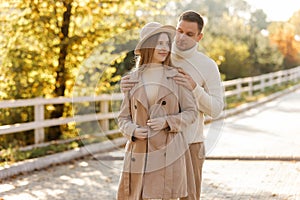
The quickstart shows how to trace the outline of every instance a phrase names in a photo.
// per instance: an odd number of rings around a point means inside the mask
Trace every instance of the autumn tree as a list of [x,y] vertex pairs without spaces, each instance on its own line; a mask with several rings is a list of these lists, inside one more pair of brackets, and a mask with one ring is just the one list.
[[300,9],[294,13],[289,20],[289,23],[293,24],[295,28],[295,33],[298,35],[300,35]]
[[298,57],[297,61],[298,60],[297,64],[299,65],[300,63],[300,10],[299,10],[295,12],[289,20],[289,24],[290,22],[294,27],[295,29],[294,44],[295,47],[297,52],[298,52]]
[[268,28],[270,35],[270,39],[272,43],[277,45],[278,48],[284,56],[284,67],[286,68],[290,68],[294,67],[300,63],[300,59],[299,54],[300,51],[299,46],[299,41],[296,40],[296,29],[294,25],[290,23],[276,22],[275,22],[271,24]]
[[[2,44],[1,49],[3,52],[1,67],[1,79],[5,79],[6,83],[1,85],[1,95],[2,99],[15,99],[39,97],[47,97],[72,96],[74,85],[81,67],[86,64],[85,60],[92,55],[96,48],[100,46],[114,36],[119,35],[129,30],[139,27],[145,23],[147,16],[160,14],[158,7],[163,9],[167,2],[165,0],[155,4],[155,2],[142,0],[136,1],[131,0],[127,1],[123,0],[114,1],[108,0],[22,0],[18,1],[8,1],[1,6],[7,9],[6,15],[1,15],[2,30],[3,35],[0,39]],[[70,115],[70,108],[65,105],[57,105],[53,106],[49,105],[47,108],[49,118],[58,118],[63,116]],[[56,139],[60,137],[63,130],[63,126],[51,128],[48,135],[50,139]],[[112,68],[108,68],[106,80],[110,79],[115,80],[111,76],[113,72]],[[114,50],[111,46],[107,48],[106,53]],[[143,16],[137,16],[137,13],[143,13]],[[126,42],[126,38],[123,38],[123,42]],[[102,63],[98,63],[99,68]]]

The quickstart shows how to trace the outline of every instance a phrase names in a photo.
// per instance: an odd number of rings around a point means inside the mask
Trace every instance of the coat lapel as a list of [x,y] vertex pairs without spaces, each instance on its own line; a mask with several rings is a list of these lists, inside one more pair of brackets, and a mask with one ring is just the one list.
[[178,71],[175,69],[171,67],[166,67],[164,71],[164,77],[162,79],[161,85],[162,85],[159,89],[158,93],[158,97],[157,98],[156,103],[160,101],[163,98],[171,93],[175,94],[176,96],[177,92],[173,91],[175,90],[172,78],[177,74],[178,74]]
[[[133,72],[130,76],[130,80],[138,81],[138,82],[130,91],[130,96],[133,97],[142,104],[145,109],[148,110],[149,108],[148,98],[145,89],[144,84],[141,77],[141,71],[138,70]],[[174,83],[172,79],[174,76],[178,74],[178,72],[175,68],[171,67],[165,67],[164,74],[161,83],[162,86],[159,88],[156,103],[157,103],[163,98],[171,93],[176,94],[178,93],[176,91],[175,93]]]
[[130,91],[130,96],[133,97],[142,104],[145,109],[148,110],[149,106],[148,104],[148,100],[144,85],[141,78],[141,74],[138,70],[134,72],[130,75],[130,80],[138,81],[138,82]]

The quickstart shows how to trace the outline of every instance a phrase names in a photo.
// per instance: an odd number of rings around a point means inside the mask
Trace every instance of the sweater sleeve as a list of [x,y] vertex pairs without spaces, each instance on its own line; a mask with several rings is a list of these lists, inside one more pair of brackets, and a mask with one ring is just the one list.
[[203,86],[203,87],[198,84],[192,92],[195,98],[198,110],[201,112],[206,114],[214,118],[218,116],[222,111],[224,106],[224,93],[222,85],[219,71],[217,66],[213,61],[212,63],[214,64],[210,66],[209,74],[208,72],[205,77],[205,82]]
[[129,140],[132,140],[133,142],[133,134],[137,126],[135,123],[133,123],[130,110],[130,104],[129,95],[127,91],[125,94],[124,92],[124,98],[121,105],[120,112],[118,116],[118,124],[120,132]]

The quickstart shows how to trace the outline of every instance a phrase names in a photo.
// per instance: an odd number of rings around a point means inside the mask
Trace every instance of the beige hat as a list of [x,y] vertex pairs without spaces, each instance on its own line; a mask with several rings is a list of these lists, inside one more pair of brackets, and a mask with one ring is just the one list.
[[175,37],[176,29],[174,26],[168,25],[163,25],[157,22],[149,22],[151,23],[147,23],[141,30],[140,35],[140,40],[137,45],[134,52],[137,55],[141,54],[140,53],[140,49],[143,43],[150,37],[158,33],[160,33],[164,32],[169,33],[171,38],[171,43]]

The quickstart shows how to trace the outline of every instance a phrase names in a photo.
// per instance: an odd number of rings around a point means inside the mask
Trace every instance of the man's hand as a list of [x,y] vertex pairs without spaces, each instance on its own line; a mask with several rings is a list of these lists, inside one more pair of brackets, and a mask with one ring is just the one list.
[[148,129],[146,128],[139,127],[135,129],[134,134],[133,136],[138,139],[140,140],[144,140],[147,139],[148,135]]
[[161,130],[168,127],[168,124],[165,117],[160,117],[158,118],[150,119],[147,121],[147,125],[154,130],[157,131]]
[[120,87],[122,93],[123,91],[123,93],[131,90],[136,83],[138,83],[138,81],[128,80],[130,79],[130,75],[127,75],[121,78]]
[[189,90],[191,91],[194,90],[197,84],[196,83],[190,75],[182,69],[178,69],[179,72],[180,73],[173,78],[176,82],[176,83],[185,87]]

